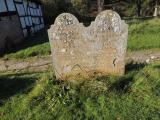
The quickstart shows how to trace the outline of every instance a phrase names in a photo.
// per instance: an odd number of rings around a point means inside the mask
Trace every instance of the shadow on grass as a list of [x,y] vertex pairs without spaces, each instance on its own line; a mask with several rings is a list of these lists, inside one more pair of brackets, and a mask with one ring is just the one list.
[[31,76],[32,77],[24,77],[16,75],[17,76],[11,75],[7,75],[9,76],[1,76],[0,79],[0,105],[1,105],[3,100],[7,99],[19,93],[25,93],[31,90],[35,82],[35,77]]
[[118,77],[116,82],[115,82],[110,86],[109,90],[112,91],[118,92],[121,93],[125,93],[130,91],[130,86],[132,85],[134,78],[135,75],[142,69],[147,65],[144,63],[137,63],[131,62],[127,64],[125,68],[126,73],[124,74],[127,74],[121,77]]
[[134,63],[132,60],[130,63],[126,64],[125,69],[126,73],[128,73],[132,71],[136,71],[144,68],[146,65],[145,63]]
[[[5,54],[14,53],[18,51],[23,50],[29,47],[34,47],[32,46],[40,45],[49,41],[47,31],[45,30],[41,30],[43,31],[39,31],[38,33],[35,33],[35,35],[24,39],[20,44],[16,45],[11,49],[6,52]],[[4,53],[3,55],[0,57],[3,57]]]
[[109,91],[112,91],[120,93],[124,93],[129,92],[130,88],[131,85],[134,79],[134,75],[136,74],[131,74],[133,75],[122,77],[121,77],[109,87]]
[[160,65],[155,65],[154,68],[158,69],[159,71],[160,69]]

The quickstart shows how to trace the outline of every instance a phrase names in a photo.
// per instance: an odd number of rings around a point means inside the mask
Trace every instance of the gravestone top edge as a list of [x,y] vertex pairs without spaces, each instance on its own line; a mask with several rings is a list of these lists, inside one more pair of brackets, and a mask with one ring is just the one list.
[[52,24],[49,30],[53,28],[55,26],[60,25],[60,21],[66,19],[63,17],[65,17],[69,20],[73,20],[74,22],[74,24],[79,24],[83,26],[84,28],[88,28],[92,26],[94,23],[95,25],[97,21],[100,21],[98,19],[104,16],[110,16],[114,15],[119,18],[120,21],[123,27],[124,25],[126,29],[127,27],[128,29],[128,26],[125,22],[125,20],[122,20],[120,16],[117,12],[110,10],[105,10],[101,12],[95,17],[95,18],[92,22],[91,20],[91,24],[88,26],[84,26],[83,22],[79,22],[78,18],[74,15],[71,13],[63,13],[59,14],[55,20],[53,26]]

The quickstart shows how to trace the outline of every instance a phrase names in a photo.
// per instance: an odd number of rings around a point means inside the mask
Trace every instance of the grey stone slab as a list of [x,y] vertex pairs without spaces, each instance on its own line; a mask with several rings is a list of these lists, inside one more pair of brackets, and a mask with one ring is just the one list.
[[125,71],[125,57],[127,46],[128,30],[128,26],[120,17],[116,12],[109,10],[101,12],[91,24],[89,27],[85,27],[82,23],[79,23],[78,19],[73,15],[69,13],[64,13],[60,15],[56,18],[55,22],[48,31],[52,52],[53,64],[55,72],[57,78],[64,79],[64,78],[68,79],[70,77],[80,75],[78,74],[84,75],[88,75],[92,73],[98,73],[116,75],[123,75]]

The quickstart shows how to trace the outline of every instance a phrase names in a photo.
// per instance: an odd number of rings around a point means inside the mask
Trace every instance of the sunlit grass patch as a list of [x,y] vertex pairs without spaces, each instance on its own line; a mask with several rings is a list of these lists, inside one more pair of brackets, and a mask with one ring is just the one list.
[[143,22],[140,22],[130,25],[129,30],[128,48],[130,50],[141,50],[145,49],[160,48],[160,19],[155,19],[151,20],[147,20]]

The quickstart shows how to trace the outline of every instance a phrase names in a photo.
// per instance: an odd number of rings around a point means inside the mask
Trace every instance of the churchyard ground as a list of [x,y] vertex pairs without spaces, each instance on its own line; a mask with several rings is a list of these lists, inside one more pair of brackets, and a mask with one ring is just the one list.
[[[126,74],[120,77],[114,76],[102,76],[96,75],[88,80],[86,80],[80,76],[78,82],[74,84],[67,82],[57,81],[55,78],[54,73],[50,64],[43,70],[40,64],[36,70],[28,67],[18,70],[14,69],[6,72],[0,72],[0,119],[4,120],[21,119],[28,120],[33,119],[37,119],[39,120],[44,119],[48,120],[53,119],[97,119],[120,120],[144,119],[159,120],[160,116],[160,62],[157,58],[153,62],[151,58],[148,65],[145,61],[151,57],[155,57],[160,51],[160,19],[152,19],[154,20],[137,21],[130,25],[129,29],[128,52],[131,56],[134,52],[137,57],[143,58],[143,61],[127,61],[126,70]],[[13,64],[13,61],[21,61],[28,62],[32,61],[50,59],[50,48],[46,31],[43,31],[32,38],[26,39],[26,44],[22,46],[13,52],[8,54],[1,58],[1,61],[5,61],[10,62],[7,67]]]

